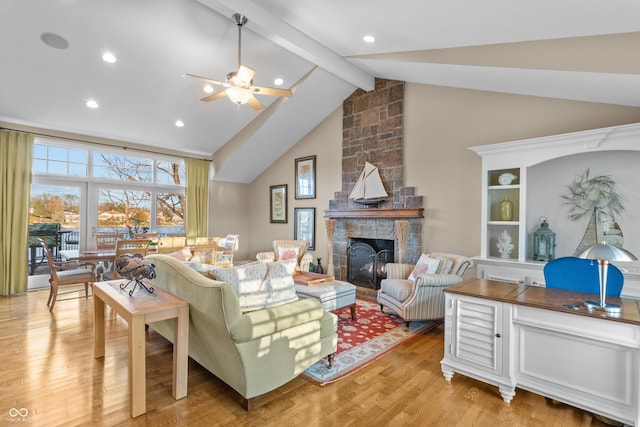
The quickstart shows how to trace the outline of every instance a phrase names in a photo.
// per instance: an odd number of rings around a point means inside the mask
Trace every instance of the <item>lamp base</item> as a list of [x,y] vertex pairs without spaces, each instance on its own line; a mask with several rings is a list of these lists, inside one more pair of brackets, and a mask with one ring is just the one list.
[[606,313],[611,314],[617,314],[621,312],[623,308],[619,305],[614,303],[607,303],[603,306],[598,301],[588,300],[584,302],[585,307],[589,310],[599,309],[603,309]]

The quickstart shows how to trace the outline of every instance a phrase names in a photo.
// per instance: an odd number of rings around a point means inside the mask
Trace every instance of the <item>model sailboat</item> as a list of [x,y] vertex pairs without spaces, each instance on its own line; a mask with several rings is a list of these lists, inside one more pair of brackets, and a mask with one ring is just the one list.
[[352,199],[354,202],[362,204],[366,207],[377,207],[379,203],[389,196],[385,189],[379,174],[378,168],[367,162],[365,162],[365,166],[358,179],[348,199]]

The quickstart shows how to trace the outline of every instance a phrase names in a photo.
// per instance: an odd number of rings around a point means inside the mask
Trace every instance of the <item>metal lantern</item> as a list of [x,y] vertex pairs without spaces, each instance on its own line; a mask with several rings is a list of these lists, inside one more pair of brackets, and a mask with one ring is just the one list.
[[540,217],[541,224],[539,229],[533,233],[533,259],[540,261],[549,261],[555,258],[556,234],[550,229],[546,217]]

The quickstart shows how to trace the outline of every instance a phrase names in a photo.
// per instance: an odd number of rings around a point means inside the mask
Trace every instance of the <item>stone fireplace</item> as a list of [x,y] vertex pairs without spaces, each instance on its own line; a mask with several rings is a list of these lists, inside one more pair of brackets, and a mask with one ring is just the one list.
[[[392,262],[415,263],[422,252],[422,221],[423,216],[422,197],[415,195],[415,187],[404,187],[404,170],[403,166],[404,146],[403,140],[404,132],[403,114],[404,106],[404,82],[376,79],[376,88],[369,92],[357,90],[343,103],[342,189],[334,195],[325,214],[329,221],[335,221],[332,258],[335,278],[347,281],[349,273],[348,252],[352,242],[361,239],[379,239],[394,241]],[[377,208],[362,208],[347,198],[367,161],[377,167],[389,197]]]

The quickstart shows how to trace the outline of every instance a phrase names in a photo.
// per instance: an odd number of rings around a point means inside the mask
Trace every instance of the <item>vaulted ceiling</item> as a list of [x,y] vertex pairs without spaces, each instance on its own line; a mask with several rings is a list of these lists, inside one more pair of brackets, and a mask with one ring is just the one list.
[[[249,183],[332,112],[357,88],[372,89],[375,77],[434,85],[640,107],[640,2],[625,0],[539,0],[535,2],[450,0],[445,2],[432,0],[84,0],[3,0],[0,4],[0,122],[71,133],[182,152],[215,160],[215,179]],[[242,29],[242,64],[257,70],[253,84],[272,87],[279,76],[295,93],[290,99],[256,95],[266,108],[258,111],[222,98],[209,103],[201,102],[203,82],[182,75],[186,72],[220,80],[237,68],[238,30],[230,16],[241,12],[250,20]],[[43,33],[55,33],[69,42],[66,49],[53,48],[40,40]],[[105,63],[100,57],[108,50],[118,58],[115,63]],[[92,110],[84,105],[87,100],[94,99],[100,106]],[[364,43],[363,35],[374,35],[375,43]],[[175,127],[176,120],[182,120],[184,127]]]

